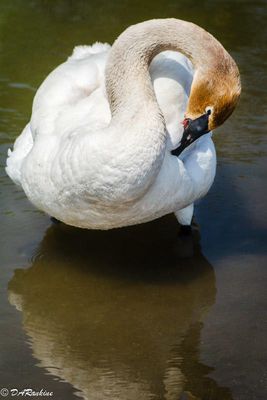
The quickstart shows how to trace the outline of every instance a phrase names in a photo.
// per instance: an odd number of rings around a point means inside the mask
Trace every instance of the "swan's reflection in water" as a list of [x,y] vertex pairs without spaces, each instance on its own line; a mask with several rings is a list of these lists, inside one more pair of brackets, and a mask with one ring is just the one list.
[[[40,365],[77,388],[81,396],[91,400],[117,399],[121,400],[164,399],[168,400],[187,399],[232,399],[228,389],[220,387],[211,379],[206,376],[211,369],[199,362],[199,344],[202,321],[215,299],[215,277],[212,267],[201,254],[197,232],[192,238],[182,239],[177,244],[177,225],[174,218],[168,217],[148,224],[120,230],[105,232],[84,231],[62,225],[49,227],[30,269],[16,271],[9,285],[10,300],[23,314],[24,328],[30,338],[34,356],[40,361]],[[189,258],[183,258],[193,247],[194,255]]]

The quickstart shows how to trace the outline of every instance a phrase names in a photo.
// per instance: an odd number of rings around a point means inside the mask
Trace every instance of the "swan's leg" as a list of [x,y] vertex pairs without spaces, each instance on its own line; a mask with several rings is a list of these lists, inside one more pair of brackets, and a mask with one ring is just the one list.
[[51,216],[50,219],[54,224],[59,224],[62,222],[60,221],[54,217]]
[[191,233],[191,224],[193,216],[194,209],[194,205],[193,203],[188,206],[182,209],[176,211],[175,214],[176,217],[181,226],[181,233],[183,233],[187,234]]

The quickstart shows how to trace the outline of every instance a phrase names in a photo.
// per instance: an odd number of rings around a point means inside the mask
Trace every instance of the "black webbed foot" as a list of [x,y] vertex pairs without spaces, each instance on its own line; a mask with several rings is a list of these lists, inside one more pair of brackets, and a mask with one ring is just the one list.
[[60,221],[54,217],[51,216],[50,218],[51,222],[53,222],[55,224],[59,224],[62,222]]
[[189,236],[192,235],[192,226],[190,225],[181,225],[180,228],[179,235],[185,236]]

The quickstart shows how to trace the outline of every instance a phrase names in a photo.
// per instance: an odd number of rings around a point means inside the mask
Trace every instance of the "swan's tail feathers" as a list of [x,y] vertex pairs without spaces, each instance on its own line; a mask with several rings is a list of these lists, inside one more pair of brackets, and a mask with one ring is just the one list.
[[21,186],[21,171],[23,162],[30,151],[33,145],[33,140],[32,133],[30,128],[30,124],[27,124],[20,136],[15,140],[13,151],[10,149],[8,149],[8,157],[6,163],[6,172],[13,181],[17,185]]
[[84,45],[76,46],[74,49],[72,54],[69,58],[69,60],[79,60],[85,58],[94,54],[98,54],[101,53],[106,52],[112,47],[107,43],[103,43],[97,42],[90,46]]

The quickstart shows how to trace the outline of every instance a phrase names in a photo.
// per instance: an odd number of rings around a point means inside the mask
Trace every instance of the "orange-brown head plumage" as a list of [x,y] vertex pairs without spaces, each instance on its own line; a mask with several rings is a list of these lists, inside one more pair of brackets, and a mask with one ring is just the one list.
[[235,62],[223,47],[214,49],[214,63],[205,68],[205,66],[199,68],[196,72],[192,86],[186,114],[187,119],[188,118],[194,119],[205,113],[209,109],[211,110],[211,114],[209,117],[209,129],[211,130],[223,124],[224,121],[231,115],[237,104],[241,91],[240,77],[238,68]]

